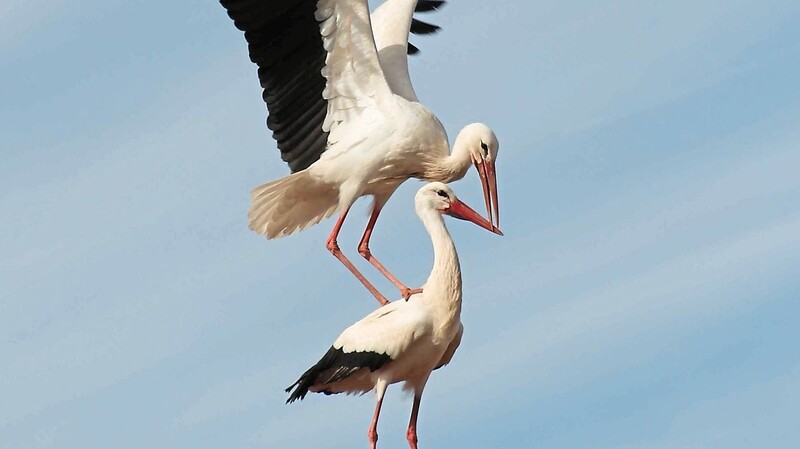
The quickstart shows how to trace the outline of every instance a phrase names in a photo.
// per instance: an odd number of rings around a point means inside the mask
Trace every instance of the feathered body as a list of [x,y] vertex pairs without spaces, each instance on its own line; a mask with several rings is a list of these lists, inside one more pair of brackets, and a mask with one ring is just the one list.
[[417,212],[432,240],[434,251],[433,267],[421,293],[413,295],[406,301],[398,300],[381,307],[346,329],[335,341],[327,353],[286,391],[294,389],[288,402],[303,398],[308,391],[328,393],[361,393],[401,381],[405,382],[404,389],[421,392],[431,372],[436,368],[448,364],[460,342],[463,329],[460,319],[462,296],[461,272],[457,253],[435,201],[441,197],[430,192],[442,191],[455,200],[455,196],[443,183],[433,183],[423,187],[417,195]]
[[[364,112],[351,118],[347,128],[370,130],[362,134],[350,133],[331,133],[328,148],[314,164],[302,171],[258,187],[252,191],[253,205],[249,213],[250,228],[272,239],[292,234],[331,216],[339,209],[348,207],[362,196],[373,196],[376,204],[382,206],[402,183],[412,177],[428,181],[447,182],[462,178],[470,166],[470,156],[466,151],[451,157],[446,131],[437,118],[423,105],[393,94],[387,101],[392,103],[391,109],[403,111],[390,117],[383,113]],[[406,133],[406,129],[414,129],[415,133]]]
[[342,223],[354,202],[361,196],[373,196],[374,202],[371,217],[359,246],[359,253],[382,273],[407,297],[412,291],[387,270],[369,251],[369,240],[381,209],[401,183],[411,178],[429,181],[449,182],[461,179],[473,163],[481,177],[487,211],[492,222],[491,202],[497,216],[497,194],[494,162],[499,148],[496,136],[486,125],[470,124],[458,134],[451,153],[445,129],[436,116],[419,102],[409,77],[407,55],[412,48],[408,42],[409,32],[425,34],[435,32],[439,28],[413,18],[414,13],[435,10],[445,2],[436,0],[387,0],[370,17],[368,0],[284,0],[280,2],[256,2],[249,0],[221,0],[237,27],[245,32],[251,58],[259,67],[259,76],[270,115],[267,121],[283,157],[294,173],[281,179],[260,186],[251,191],[252,203],[248,215],[250,229],[269,238],[283,237],[318,223],[338,212],[339,217],[325,245],[367,288],[382,305],[389,302],[344,255],[336,242]]
[[[252,207],[248,214],[251,229],[270,238],[281,237],[303,229],[333,215],[338,210],[343,213],[360,196],[374,196],[376,205],[382,206],[401,183],[412,177],[428,181],[450,182],[462,178],[473,160],[468,146],[477,146],[480,141],[495,145],[497,139],[485,125],[473,124],[463,130],[451,154],[446,131],[436,116],[418,101],[409,77],[407,64],[408,36],[418,2],[414,0],[390,0],[382,4],[370,17],[367,2],[362,0],[319,0],[315,12],[325,53],[325,64],[322,71],[326,84],[322,96],[326,103],[326,114],[320,130],[328,134],[324,152],[305,170],[255,188],[252,193]],[[434,9],[444,3],[427,1],[425,10]],[[417,21],[432,32],[439,28]]]

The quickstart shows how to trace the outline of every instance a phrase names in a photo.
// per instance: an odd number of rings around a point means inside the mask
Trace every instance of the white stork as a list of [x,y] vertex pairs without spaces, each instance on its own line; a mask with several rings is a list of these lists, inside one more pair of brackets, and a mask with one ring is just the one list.
[[329,394],[342,393],[364,393],[375,388],[377,403],[368,434],[371,447],[375,449],[377,441],[377,423],[385,391],[389,384],[404,381],[404,389],[413,391],[414,397],[407,438],[412,449],[417,449],[417,419],[422,391],[432,371],[449,363],[461,341],[463,326],[460,320],[462,293],[462,282],[458,256],[441,214],[446,214],[471,221],[486,229],[501,235],[500,231],[488,221],[456,198],[455,194],[445,184],[434,182],[422,187],[415,196],[416,211],[431,237],[434,251],[434,261],[431,273],[421,292],[413,295],[406,301],[395,301],[379,308],[345,330],[322,358],[285,391],[291,392],[287,404],[304,397],[309,391]]
[[412,177],[430,181],[450,182],[462,178],[473,163],[482,181],[487,214],[494,227],[499,226],[495,162],[499,148],[497,137],[486,125],[476,123],[467,126],[458,134],[451,154],[445,129],[436,117],[418,101],[409,78],[406,53],[418,50],[408,43],[409,32],[432,33],[439,28],[413,18],[413,13],[437,9],[444,1],[420,0],[388,0],[374,12],[371,23],[367,0],[220,0],[237,27],[244,32],[251,60],[258,65],[258,74],[269,114],[267,124],[293,174],[253,189],[248,227],[268,238],[282,237],[304,229],[338,212],[339,217],[325,245],[367,288],[382,305],[389,302],[355,267],[340,250],[336,239],[350,207],[359,197],[371,195],[374,199],[371,215],[358,248],[360,254],[382,273],[408,298],[413,292],[388,271],[370,252],[369,239],[382,207],[401,183]]

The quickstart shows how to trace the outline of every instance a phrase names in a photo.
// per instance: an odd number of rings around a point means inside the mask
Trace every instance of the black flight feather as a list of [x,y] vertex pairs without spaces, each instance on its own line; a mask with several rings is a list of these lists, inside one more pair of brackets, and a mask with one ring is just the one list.
[[327,105],[322,96],[326,80],[321,74],[326,55],[319,32],[319,25],[314,16],[317,0],[289,0],[275,1],[253,0],[220,0],[237,29],[243,31],[251,61],[258,66],[258,76],[268,112],[267,127],[272,131],[283,160],[288,164],[293,173],[304,169],[317,160],[326,148],[327,133],[321,130]]
[[410,29],[411,33],[421,35],[431,34],[435,33],[441,29],[441,27],[413,18]]
[[[321,129],[327,110],[327,104],[322,95],[326,82],[321,72],[325,62],[326,55],[319,32],[319,25],[314,16],[318,0],[285,0],[277,1],[255,0],[219,0],[238,30],[243,31],[251,61],[258,66],[258,77],[263,91],[262,96],[268,111],[267,127],[272,131],[283,160],[288,164],[292,172],[303,170],[317,160],[326,149],[328,133]],[[438,10],[446,2],[439,0],[419,0],[415,8],[415,13],[424,13]],[[413,34],[430,34],[440,30],[437,26],[413,18],[411,28]],[[411,55],[419,53],[419,48],[409,43],[407,53]]]
[[[331,347],[321,359],[313,366],[303,373],[295,383],[284,390],[291,393],[286,403],[291,403],[298,399],[302,400],[312,386],[330,384],[345,379],[361,369],[366,368],[372,372],[382,367],[392,360],[386,353],[378,353],[369,351],[355,352],[345,352],[340,348]],[[332,394],[326,390],[325,394]]]
[[415,12],[427,12],[437,10],[446,3],[444,0],[419,0],[415,8]]
[[[412,21],[410,31],[412,34],[419,35],[433,34],[439,31],[441,27],[420,20],[412,17]],[[419,0],[415,8],[415,13],[420,13],[436,11],[446,3],[444,0]],[[421,49],[409,42],[407,49],[407,55],[415,55],[419,53]]]

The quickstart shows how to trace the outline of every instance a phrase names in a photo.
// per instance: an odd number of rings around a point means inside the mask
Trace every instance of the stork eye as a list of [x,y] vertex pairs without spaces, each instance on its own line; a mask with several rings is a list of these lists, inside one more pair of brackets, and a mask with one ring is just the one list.
[[444,198],[449,198],[447,194],[444,190],[439,190],[435,192],[438,194],[436,195],[438,195]]
[[488,157],[488,145],[482,141],[481,140],[480,146],[481,144],[481,147],[484,152],[484,157]]

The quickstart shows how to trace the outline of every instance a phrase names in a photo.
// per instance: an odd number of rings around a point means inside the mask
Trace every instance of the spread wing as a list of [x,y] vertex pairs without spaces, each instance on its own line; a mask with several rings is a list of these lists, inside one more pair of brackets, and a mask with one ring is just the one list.
[[327,53],[325,64],[322,73],[326,80],[326,86],[321,96],[327,101],[327,114],[322,126],[323,131],[329,132],[329,144],[341,140],[337,134],[339,126],[365,110],[380,103],[381,98],[387,98],[392,95],[381,68],[373,36],[367,0],[319,0],[315,15],[320,24],[323,46]]
[[414,17],[415,13],[421,13],[437,10],[444,5],[445,1],[421,0],[417,2],[405,0],[387,0],[373,12],[372,17],[376,45],[379,52],[380,63],[384,71],[386,79],[394,93],[410,101],[418,101],[410,79],[407,55],[419,53],[419,49],[409,42],[409,33],[418,34],[431,34],[439,31],[440,27],[420,20]]
[[[275,1],[253,0],[220,0],[237,28],[245,33],[250,58],[258,67],[258,76],[263,92],[262,97],[268,110],[267,127],[272,131],[282,158],[293,172],[301,171],[318,160],[327,147],[329,132],[350,115],[359,111],[352,106],[363,107],[365,100],[385,92],[379,83],[385,83],[377,57],[368,12],[367,0],[287,0]],[[412,30],[425,35],[439,28],[414,20]],[[417,3],[419,12],[437,9],[443,2],[424,0]],[[366,84],[353,83],[363,76]],[[407,51],[414,52],[417,47],[409,46]],[[342,47],[335,46],[332,42],[338,42]]]
[[[442,28],[439,26],[425,22],[414,17],[411,22],[410,33],[417,35],[424,35],[436,33]],[[444,5],[447,2],[443,0],[419,0],[415,9],[415,13],[436,11]],[[419,48],[409,42],[407,53],[410,55],[415,55],[420,52]]]
[[302,170],[318,159],[325,148],[328,134],[321,130],[326,111],[326,103],[322,96],[326,81],[321,72],[325,63],[326,53],[319,32],[319,24],[315,18],[317,0],[290,0],[274,1],[252,0],[221,0],[235,26],[244,33],[251,61],[258,66],[258,76],[263,92],[262,97],[268,109],[267,127],[272,131],[283,160],[287,162],[292,172]]

